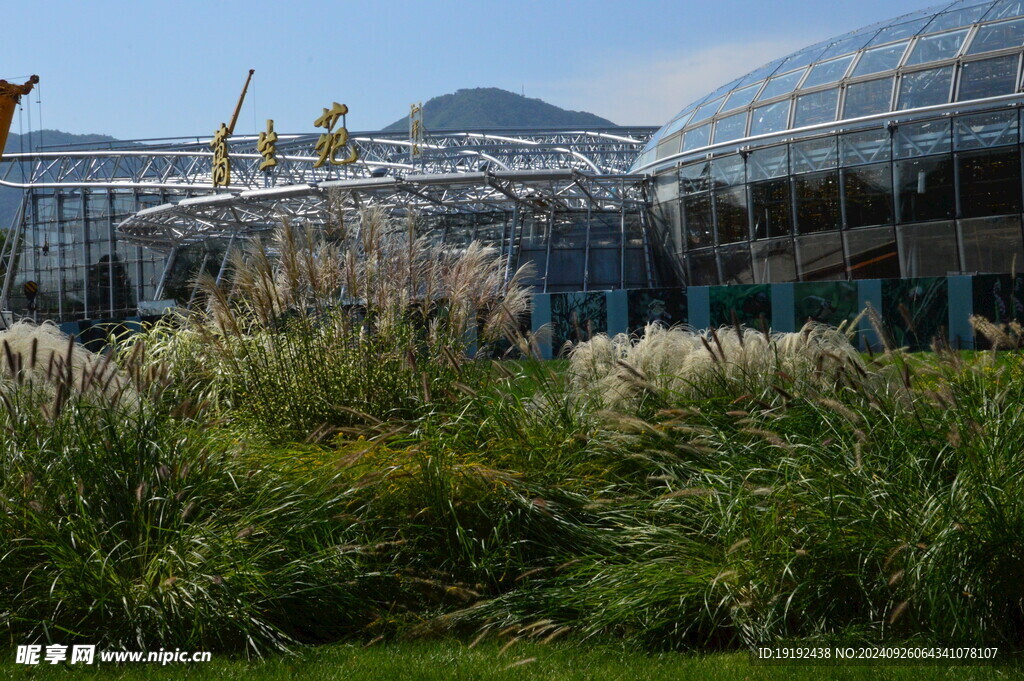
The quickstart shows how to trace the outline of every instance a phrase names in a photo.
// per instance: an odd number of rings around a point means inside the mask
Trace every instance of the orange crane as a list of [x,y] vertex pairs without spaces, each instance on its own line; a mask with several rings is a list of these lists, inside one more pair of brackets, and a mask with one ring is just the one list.
[[29,94],[40,78],[36,75],[32,75],[24,85],[11,84],[5,80],[0,80],[0,159],[1,159],[13,118],[15,108],[19,101],[21,96]]

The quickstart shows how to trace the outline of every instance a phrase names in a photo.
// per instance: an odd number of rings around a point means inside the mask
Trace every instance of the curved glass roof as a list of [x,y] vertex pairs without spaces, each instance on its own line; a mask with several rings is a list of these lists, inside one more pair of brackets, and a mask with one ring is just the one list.
[[765,65],[688,105],[656,133],[634,164],[634,169],[679,153],[754,136],[871,115],[1019,93],[1021,56],[1024,51],[1024,0],[956,0],[857,30],[811,46]]

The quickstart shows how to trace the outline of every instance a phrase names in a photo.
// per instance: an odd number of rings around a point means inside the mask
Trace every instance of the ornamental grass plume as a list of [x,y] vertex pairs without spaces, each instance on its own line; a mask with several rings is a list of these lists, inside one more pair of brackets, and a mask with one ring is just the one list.
[[284,221],[267,242],[253,241],[232,255],[230,270],[221,285],[208,275],[197,280],[204,300],[171,334],[160,330],[149,333],[150,347],[170,366],[179,399],[200,394],[272,439],[302,439],[339,428],[412,417],[426,407],[451,400],[459,383],[472,384],[468,375],[481,370],[468,359],[498,352],[502,339],[520,342],[519,324],[530,306],[525,268],[512,273],[496,251],[475,242],[455,249],[422,236],[415,217],[395,221],[380,211],[366,210],[353,219],[318,230]]
[[9,390],[27,384],[42,388],[49,393],[60,393],[66,398],[71,391],[87,396],[98,396],[118,402],[126,398],[131,399],[128,379],[108,355],[96,354],[81,346],[52,323],[35,324],[21,321],[0,332],[0,367],[0,390]]
[[668,328],[658,324],[648,325],[641,336],[621,334],[612,337],[602,334],[576,346],[570,353],[570,372],[577,385],[595,392],[608,409],[625,407],[646,390],[696,396],[707,381],[754,379],[781,372],[794,376],[817,376],[826,381],[838,368],[850,365],[862,367],[862,360],[843,331],[823,324],[808,322],[799,332],[775,333],[747,328],[738,325],[700,331],[680,326]]
[[1007,324],[997,324],[980,315],[972,315],[969,320],[975,332],[985,337],[991,343],[993,350],[1011,350],[1020,348],[1024,343],[1024,328],[1018,321],[1011,321]]

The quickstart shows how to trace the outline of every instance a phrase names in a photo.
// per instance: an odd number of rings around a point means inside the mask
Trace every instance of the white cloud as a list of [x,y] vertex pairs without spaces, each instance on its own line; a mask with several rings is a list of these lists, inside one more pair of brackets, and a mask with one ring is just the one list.
[[643,61],[635,57],[614,61],[595,60],[589,73],[579,73],[571,80],[544,84],[542,93],[532,94],[561,107],[591,112],[623,125],[662,125],[690,102],[771,60],[795,51],[805,45],[806,38],[719,45],[695,52],[662,54]]

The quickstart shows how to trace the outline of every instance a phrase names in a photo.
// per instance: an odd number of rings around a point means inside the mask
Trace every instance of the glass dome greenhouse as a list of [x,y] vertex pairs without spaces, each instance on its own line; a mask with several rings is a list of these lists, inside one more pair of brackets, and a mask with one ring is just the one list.
[[743,139],[869,116],[1012,94],[1018,91],[1021,52],[1024,48],[1024,0],[959,0],[879,23],[827,40],[765,65],[689,104],[656,133],[634,166],[634,170],[649,168],[670,157]]
[[1024,52],[1024,0],[959,0],[860,29],[811,46],[761,67],[688,105],[653,136],[630,170],[650,179],[650,212],[663,258],[675,267],[674,276],[688,285],[748,284],[927,277],[1020,271],[1024,258],[1022,234],[1022,116],[1021,71]]

